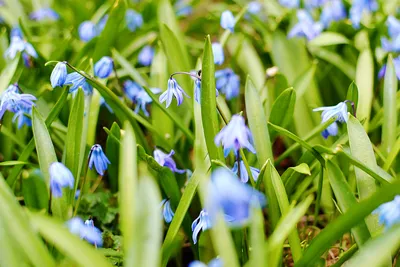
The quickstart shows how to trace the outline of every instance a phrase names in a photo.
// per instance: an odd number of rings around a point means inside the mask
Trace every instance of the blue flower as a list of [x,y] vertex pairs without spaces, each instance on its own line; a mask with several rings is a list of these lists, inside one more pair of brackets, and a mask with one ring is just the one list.
[[311,9],[320,7],[321,6],[328,1],[326,0],[305,0],[305,6],[307,9]]
[[168,154],[167,154],[163,152],[159,149],[155,149],[153,153],[154,158],[159,165],[162,166],[169,168],[172,172],[181,173],[179,174],[185,173],[185,170],[178,169],[176,166],[176,164],[172,157],[175,153],[175,151],[173,150]]
[[[249,178],[248,171],[247,173],[246,167],[243,161],[240,161],[240,177],[238,174],[238,165],[237,161],[236,161],[233,168],[232,167],[232,172],[239,176],[241,180],[241,182],[246,183],[248,182]],[[257,181],[260,171],[259,169],[250,166],[250,170],[254,181]]]
[[[400,56],[393,59],[393,63],[397,78],[400,80]],[[382,79],[384,77],[386,70],[386,64],[384,64],[380,70],[378,74],[379,79]]]
[[23,125],[27,125],[28,127],[32,126],[32,123],[30,118],[25,115],[26,114],[31,114],[31,109],[25,111],[21,110],[16,113],[15,114],[12,119],[12,122],[15,123],[15,122],[18,118],[18,122],[17,125],[18,129],[22,128]]
[[348,115],[346,102],[341,102],[335,106],[320,107],[318,108],[313,109],[313,111],[323,111],[321,115],[322,120],[321,124],[332,118],[336,118],[336,121],[330,125],[327,129],[322,132],[323,137],[326,138],[331,135],[332,136],[336,136],[338,132],[338,128],[336,122],[337,121],[343,123],[348,121]]
[[84,91],[86,96],[92,94],[93,88],[86,80],[84,76],[77,72],[73,72],[69,74],[68,74],[64,83],[64,85],[72,85],[69,91],[71,93],[75,92],[80,86]]
[[322,31],[323,27],[322,23],[318,22],[314,22],[314,21],[311,16],[307,11],[303,10],[298,10],[297,13],[298,23],[290,30],[288,34],[288,38],[291,38],[296,36],[299,37],[305,37],[309,40],[311,40],[318,36]]
[[235,20],[235,19],[231,11],[227,10],[221,14],[221,17],[220,24],[222,28],[231,31],[232,33],[234,32]]
[[229,100],[238,96],[239,94],[240,85],[240,81],[239,76],[234,73],[231,68],[227,68],[225,69],[216,71],[215,73],[216,83],[216,88],[224,94],[226,95],[226,99]]
[[223,64],[224,60],[224,52],[222,47],[220,43],[215,42],[213,43],[212,44],[212,49],[213,53],[214,61],[215,64],[219,65]]
[[214,141],[216,145],[222,144],[224,148],[224,152],[225,158],[228,154],[232,150],[237,154],[240,148],[247,148],[250,152],[254,153],[256,152],[254,148],[250,142],[252,136],[250,131],[245,124],[244,118],[240,115],[233,115],[230,121],[215,137]]
[[108,14],[107,14],[103,16],[102,19],[98,22],[97,27],[98,33],[101,33],[103,31],[108,20]]
[[387,51],[390,52],[400,52],[400,21],[395,18],[396,17],[390,16],[389,16],[387,20],[389,36],[391,37],[391,40],[386,39],[388,38],[383,37],[381,38],[382,48]]
[[59,15],[53,9],[49,8],[42,8],[33,12],[29,15],[30,19],[37,21],[42,21],[47,19],[48,20],[55,21],[59,19]]
[[187,3],[188,2],[183,0],[179,0],[175,2],[174,7],[176,10],[176,15],[179,16],[187,16],[191,14],[192,12],[192,6]]
[[131,101],[135,101],[135,100],[137,96],[143,89],[140,85],[135,82],[131,80],[126,80],[123,85],[124,90],[127,96]]
[[138,61],[141,65],[146,66],[150,66],[152,62],[154,55],[154,49],[150,46],[148,45],[144,47],[143,48],[139,53],[138,57]]
[[96,170],[99,175],[104,175],[104,173],[107,169],[108,165],[110,162],[104,153],[100,145],[96,144],[92,146],[89,156],[89,163],[88,165],[90,169],[93,169],[93,165],[94,165]]
[[54,68],[52,72],[50,77],[51,85],[54,88],[58,86],[62,87],[64,84],[66,80],[67,74],[67,70],[66,63],[64,62],[58,62]]
[[346,18],[346,11],[344,6],[342,2],[342,0],[328,0],[330,1],[326,2],[323,8],[320,20],[324,26],[324,27],[328,27],[332,21],[339,21]]
[[[134,101],[136,104],[135,113],[138,113],[140,108],[147,117],[149,116],[149,112],[146,109],[147,104],[148,104],[152,103],[152,99],[147,93],[145,90],[141,90],[136,96]],[[158,88],[151,88],[153,89],[149,89],[155,94],[157,94],[161,92],[162,91]]]
[[79,35],[81,40],[85,42],[87,42],[91,40],[99,34],[96,26],[93,22],[89,21],[85,21],[81,23],[78,29]]
[[[194,81],[194,88],[195,86],[194,91],[195,99],[197,103],[200,103],[201,95],[201,80],[195,78]],[[217,95],[218,97],[218,91],[216,88]]]
[[279,0],[279,3],[283,6],[287,8],[298,8],[300,5],[300,0]]
[[16,114],[18,113],[17,117],[22,116],[21,112],[24,113],[30,113],[31,109],[35,105],[33,101],[35,101],[36,97],[30,94],[20,94],[18,85],[14,84],[9,86],[3,93],[0,100],[0,121],[7,110]]
[[200,213],[200,214],[193,222],[191,226],[193,234],[192,232],[192,236],[193,242],[195,244],[197,243],[197,239],[200,232],[201,231],[206,231],[206,230],[211,228],[211,221],[209,216],[206,210],[202,210]]
[[191,262],[188,267],[223,267],[223,263],[221,259],[219,258],[215,258],[211,260],[207,265],[202,262],[196,260]]
[[129,9],[126,11],[125,18],[129,31],[133,32],[142,27],[143,23],[143,19],[141,14],[139,13],[138,13],[132,9]]
[[189,97],[183,89],[182,89],[174,78],[170,77],[168,81],[168,86],[167,90],[160,95],[159,99],[160,103],[162,103],[166,101],[166,107],[168,108],[172,102],[172,98],[175,97],[177,101],[178,106],[182,104],[183,100],[183,94],[184,96]]
[[364,12],[368,13],[376,11],[378,8],[378,4],[376,0],[354,0],[351,8],[350,9],[350,18],[352,22],[354,28],[358,29],[359,28],[361,19]]
[[100,78],[107,78],[112,72],[114,67],[114,63],[112,58],[107,56],[103,56],[94,66],[94,74]]
[[81,192],[80,189],[77,189],[75,192],[74,198],[76,201],[79,197]]
[[217,213],[220,211],[228,218],[229,218],[228,225],[233,227],[242,226],[247,223],[250,215],[250,211],[254,204],[258,203],[258,206],[262,207],[266,205],[266,199],[264,195],[250,186],[241,182],[232,172],[224,168],[219,168],[214,171],[208,184],[208,194],[206,200],[206,208],[211,218],[211,222],[215,221]]
[[400,223],[400,195],[398,195],[391,201],[383,204],[378,207],[373,213],[379,215],[379,222],[384,225],[386,229],[388,229],[394,225]]
[[248,4],[248,12],[251,14],[257,14],[261,11],[262,7],[262,4],[260,2],[256,1],[253,1]]
[[171,200],[163,199],[161,203],[162,211],[163,216],[166,223],[170,223],[172,221],[174,214],[174,213],[171,208],[170,201]]
[[11,41],[10,39],[10,44],[6,51],[5,52],[4,56],[9,59],[11,59],[11,60],[15,58],[18,52],[21,52],[25,60],[26,59],[30,57],[36,58],[38,57],[37,53],[33,47],[30,43],[23,39],[21,30],[18,28],[13,28],[10,35]]
[[67,187],[71,189],[75,188],[74,187],[74,178],[71,172],[64,164],[58,162],[54,162],[52,163],[51,163],[49,168],[50,180],[50,185],[51,191],[53,196],[57,198],[62,196],[62,188],[66,188]]
[[80,238],[85,240],[94,245],[101,247],[103,243],[102,236],[102,234],[100,230],[94,226],[94,224],[92,220],[86,220],[84,223],[82,219],[78,217],[75,217],[66,222],[68,228],[71,233],[80,236]]

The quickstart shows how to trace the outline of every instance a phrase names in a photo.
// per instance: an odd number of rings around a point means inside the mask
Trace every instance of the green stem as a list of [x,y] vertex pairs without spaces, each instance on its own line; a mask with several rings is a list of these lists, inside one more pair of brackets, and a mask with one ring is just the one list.
[[88,164],[86,164],[85,176],[84,177],[81,185],[80,192],[78,199],[75,205],[73,216],[74,218],[77,214],[78,210],[81,200],[82,196],[84,192],[83,193],[84,188],[87,178],[89,167],[88,169]]
[[320,207],[320,204],[322,196],[323,179],[324,169],[322,165],[321,166],[320,171],[320,175],[318,183],[318,187],[316,203],[314,217],[314,226],[318,225],[317,224]]

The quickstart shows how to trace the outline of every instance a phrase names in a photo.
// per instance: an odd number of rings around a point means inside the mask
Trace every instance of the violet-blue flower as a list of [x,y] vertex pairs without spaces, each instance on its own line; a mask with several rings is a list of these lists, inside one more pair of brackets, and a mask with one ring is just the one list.
[[234,32],[235,20],[235,19],[231,11],[227,10],[223,12],[222,11],[220,22],[221,27],[224,29],[228,30],[232,32]]
[[34,11],[29,15],[30,19],[37,21],[41,21],[46,20],[55,21],[59,19],[59,16],[57,12],[50,8],[42,8],[35,11]]
[[69,90],[70,93],[74,93],[80,86],[84,91],[85,95],[89,95],[92,94],[93,90],[93,88],[86,80],[86,78],[79,73],[77,72],[73,72],[69,74],[68,74],[64,83],[64,85],[71,85],[70,89]]
[[378,207],[373,213],[379,215],[379,222],[385,226],[385,229],[388,229],[394,225],[400,223],[400,195],[398,195],[391,201],[383,204]]
[[308,39],[306,40],[311,40],[318,36],[322,31],[323,27],[322,23],[314,21],[311,16],[307,11],[303,10],[298,10],[297,13],[298,23],[290,30],[288,34],[288,38],[297,37],[305,37]]
[[89,21],[85,21],[81,23],[78,29],[80,39],[85,42],[88,42],[98,35],[98,30],[96,26],[93,22]]
[[[139,109],[141,109],[145,115],[146,116],[148,117],[150,115],[146,108],[147,105],[151,103],[152,103],[152,99],[145,90],[141,90],[136,96],[134,101],[136,104],[135,113],[139,113]],[[152,88],[149,90],[151,90],[153,94],[157,94],[161,92],[162,91],[158,88]]]
[[279,0],[279,3],[283,6],[287,8],[292,8],[290,9],[298,8],[300,5],[300,0]]
[[[393,63],[396,75],[399,81],[400,79],[400,56],[397,57],[393,59]],[[386,64],[384,64],[380,70],[378,74],[378,78],[381,79],[384,77],[386,70]]]
[[[7,110],[16,114],[21,112],[25,113],[29,113],[33,106],[35,105],[33,101],[35,101],[36,97],[30,94],[19,94],[19,88],[17,84],[13,84],[6,89],[1,96],[0,101],[0,121]],[[17,115],[20,116],[21,114]]]
[[175,2],[174,7],[176,11],[176,15],[179,16],[187,16],[191,14],[193,9],[191,5],[186,2],[188,1],[183,0],[179,0]]
[[189,265],[188,267],[223,267],[223,263],[221,259],[219,258],[214,258],[207,264],[202,263],[204,262],[198,261],[192,261]]
[[18,28],[14,28],[11,30],[10,39],[10,44],[6,51],[5,52],[4,56],[9,59],[11,59],[11,60],[15,58],[18,52],[21,52],[24,58],[30,60],[29,57],[37,58],[38,56],[36,51],[32,45],[30,43],[23,39],[21,30]]
[[174,213],[171,208],[170,200],[168,199],[163,199],[161,203],[162,211],[163,216],[166,223],[170,223],[172,221],[174,214]]
[[220,43],[216,42],[215,42],[213,43],[212,44],[212,49],[213,53],[214,61],[215,64],[219,65],[223,64],[224,60],[224,52],[222,47]]
[[250,141],[252,138],[251,132],[245,124],[244,118],[240,115],[236,114],[237,115],[233,115],[230,121],[215,137],[214,141],[216,145],[220,145],[222,143],[224,149],[224,153],[225,157],[228,155],[231,150],[234,151],[235,155],[238,153],[240,148],[244,148],[248,149],[251,153],[256,153],[254,148]]
[[400,21],[395,18],[396,17],[390,16],[389,16],[387,20],[388,29],[389,35],[391,39],[385,38],[387,37],[382,37],[381,40],[382,47],[385,51],[392,52],[400,52]]
[[25,115],[27,114],[31,115],[31,109],[27,110],[21,110],[16,113],[15,114],[12,119],[13,124],[14,123],[18,120],[17,125],[18,129],[22,128],[23,125],[27,125],[28,127],[32,126],[32,123],[30,118]]
[[[241,182],[246,183],[247,183],[249,179],[249,175],[247,171],[246,167],[243,161],[241,159],[240,164],[240,177],[239,174],[239,170],[237,160],[234,164],[234,167],[232,168],[232,172],[239,176],[241,180]],[[260,171],[260,170],[254,167],[250,166],[250,170],[254,181],[257,181]]]
[[208,183],[208,194],[206,200],[206,208],[211,218],[211,222],[215,221],[218,212],[220,212],[231,220],[227,224],[233,227],[242,226],[248,222],[250,216],[251,208],[255,205],[262,207],[266,205],[266,199],[264,195],[247,184],[243,183],[230,171],[224,168],[219,168],[212,173],[210,181]]
[[256,1],[251,1],[248,5],[248,12],[251,14],[257,14],[261,11],[262,7],[262,4],[260,2]]
[[352,22],[353,27],[357,29],[359,28],[362,17],[364,13],[368,13],[376,11],[378,8],[378,4],[376,0],[354,0],[350,9],[350,18]]
[[54,68],[51,74],[50,79],[52,88],[54,88],[58,86],[62,87],[64,84],[66,80],[67,74],[67,70],[66,63],[64,62],[58,62]]
[[103,16],[97,24],[97,30],[99,34],[103,31],[105,27],[108,20],[108,14],[107,14]]
[[143,23],[143,19],[141,14],[132,9],[129,9],[126,11],[125,18],[128,29],[132,32],[133,32],[142,27]]
[[308,9],[312,9],[320,7],[328,1],[326,0],[305,0],[304,3],[306,8]]
[[[196,103],[200,103],[201,95],[201,80],[199,79],[194,79],[194,90],[195,100],[198,102]],[[218,90],[216,90],[217,94],[218,97]]]
[[59,162],[55,162],[51,163],[49,168],[50,180],[50,186],[53,197],[57,198],[62,196],[62,189],[65,188],[73,189],[74,187],[74,178],[70,170],[63,164]]
[[104,173],[107,169],[109,164],[111,164],[110,162],[104,153],[100,145],[96,144],[94,145],[93,145],[89,154],[89,161],[88,165],[90,169],[93,169],[93,164],[99,176],[100,175],[104,175]]
[[144,47],[143,48],[139,53],[138,56],[138,61],[141,65],[146,66],[150,66],[152,62],[154,55],[154,48],[152,48],[152,47],[148,45]]
[[176,164],[172,157],[175,153],[175,151],[173,150],[168,154],[165,153],[159,149],[155,149],[153,153],[154,158],[159,165],[162,166],[169,168],[172,172],[181,173],[185,173],[185,170],[178,169],[176,166]]
[[134,102],[137,96],[143,89],[139,84],[131,80],[126,80],[123,85],[123,86],[125,93],[129,99],[133,102]]
[[232,69],[228,68],[225,69],[216,71],[215,73],[216,83],[216,88],[224,94],[225,94],[227,100],[229,100],[238,96],[239,94],[240,85],[240,81],[239,76],[234,73]]
[[74,217],[67,221],[66,224],[70,232],[73,234],[80,236],[80,238],[85,240],[94,245],[101,247],[103,243],[101,231],[96,227],[95,228],[94,224],[92,220],[86,220],[84,223],[82,219],[78,217]]
[[320,18],[320,20],[326,29],[333,21],[339,21],[346,18],[346,10],[343,4],[342,0],[329,0],[324,4],[322,12]]
[[329,136],[336,136],[338,132],[338,127],[336,123],[336,122],[337,121],[343,123],[347,123],[348,119],[348,115],[346,102],[341,102],[335,106],[331,106],[321,107],[313,109],[313,111],[323,111],[321,115],[322,120],[321,124],[332,118],[336,118],[335,122],[333,123],[329,126],[322,132],[322,136],[326,139]]
[[195,245],[197,242],[198,236],[200,232],[200,231],[204,231],[211,228],[211,221],[207,211],[206,210],[202,210],[199,215],[193,222],[191,226],[193,234],[192,232],[192,236],[193,242]]
[[103,79],[109,77],[112,72],[114,67],[114,63],[112,58],[107,56],[103,56],[94,66],[94,74],[98,77]]
[[177,101],[178,106],[182,104],[184,96],[189,97],[183,89],[182,89],[174,78],[170,77],[168,81],[168,86],[167,90],[160,95],[159,99],[160,103],[166,102],[167,109],[170,105],[172,101],[173,97],[175,97]]

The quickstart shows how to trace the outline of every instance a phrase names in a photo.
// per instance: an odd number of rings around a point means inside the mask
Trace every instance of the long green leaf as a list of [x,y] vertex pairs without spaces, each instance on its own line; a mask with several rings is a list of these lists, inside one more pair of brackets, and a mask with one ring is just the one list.
[[359,104],[357,108],[357,116],[361,119],[368,119],[364,126],[367,130],[368,126],[368,122],[370,115],[372,99],[373,99],[374,73],[374,66],[372,53],[368,47],[360,53],[357,63],[356,74],[356,78],[355,80],[358,87],[362,93],[359,96]]
[[42,174],[37,168],[31,172],[27,178],[22,178],[22,190],[24,198],[24,202],[27,207],[31,209],[41,210],[48,208],[48,203],[49,199],[47,187]]
[[1,73],[0,78],[0,93],[4,92],[10,83],[17,69],[20,58],[20,54],[18,54],[13,61],[11,61]]
[[249,262],[249,266],[266,266],[266,260],[264,250],[265,239],[264,226],[264,222],[262,212],[260,208],[256,205],[252,208],[250,230],[250,240],[251,250]]
[[108,135],[106,142],[106,151],[108,155],[108,158],[111,163],[108,167],[108,177],[111,191],[113,192],[117,192],[118,190],[118,173],[119,153],[121,133],[121,130],[119,126],[116,122],[114,122],[111,127],[110,131],[114,137],[114,139],[112,136]]
[[[272,106],[271,111],[269,118],[269,121],[274,124],[285,128],[291,122],[293,118],[296,99],[296,91],[292,88],[288,88],[282,92],[274,102]],[[271,134],[271,140],[274,140],[273,134]]]

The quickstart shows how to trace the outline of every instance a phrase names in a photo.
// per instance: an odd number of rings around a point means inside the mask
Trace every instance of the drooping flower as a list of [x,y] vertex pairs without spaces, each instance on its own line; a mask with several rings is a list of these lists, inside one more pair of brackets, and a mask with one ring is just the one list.
[[82,219],[78,217],[74,217],[67,221],[66,224],[70,232],[73,234],[80,236],[80,238],[85,240],[94,245],[101,247],[103,243],[102,234],[100,230],[94,226],[94,224],[92,220],[86,220],[84,223]]
[[123,85],[123,86],[125,93],[129,99],[133,102],[134,102],[139,92],[143,91],[143,88],[137,83],[131,80],[126,80]]
[[[247,183],[249,179],[249,175],[247,171],[246,167],[243,161],[240,161],[240,177],[239,174],[239,170],[237,160],[234,164],[234,167],[232,168],[232,172],[239,176],[241,180],[243,183]],[[250,170],[254,181],[257,181],[260,171],[260,170],[254,167],[250,166]]]
[[[11,60],[15,58],[18,52],[21,52],[24,59],[30,61],[30,58],[37,58],[38,56],[36,51],[32,45],[30,43],[23,39],[21,30],[18,28],[13,28],[10,35],[10,44],[6,51],[4,55],[7,59],[11,59]],[[24,64],[29,67],[31,65],[29,64]]]
[[91,40],[99,34],[98,30],[96,26],[93,22],[89,21],[85,21],[81,23],[78,29],[80,39],[85,42],[89,42]]
[[379,222],[385,226],[385,229],[388,229],[394,225],[400,223],[400,195],[398,195],[391,201],[383,204],[378,207],[373,213],[379,215]]
[[57,12],[50,8],[42,8],[35,11],[34,11],[29,15],[30,19],[37,21],[41,21],[46,20],[55,21],[59,19],[59,16]]
[[216,42],[215,42],[213,43],[212,44],[212,49],[213,53],[214,61],[215,64],[219,65],[223,64],[224,60],[224,52],[222,47],[220,43]]
[[[397,78],[400,80],[400,56],[393,59],[393,63]],[[382,79],[384,77],[386,70],[386,64],[384,64],[380,70],[378,74],[379,79]]]
[[170,223],[172,221],[174,214],[174,213],[171,208],[170,202],[171,201],[167,199],[163,199],[161,203],[162,211],[163,216],[166,223]]
[[126,11],[125,18],[128,29],[132,32],[133,32],[142,27],[143,23],[143,18],[141,14],[132,9],[129,9]]
[[66,80],[67,74],[67,70],[66,63],[64,62],[58,62],[54,68],[51,74],[50,79],[52,88],[54,88],[58,86],[62,87],[64,84]]
[[240,115],[235,114],[237,115],[233,115],[230,121],[215,137],[214,141],[216,145],[220,145],[222,143],[224,150],[225,158],[228,154],[232,149],[236,155],[240,148],[247,148],[250,152],[255,153],[255,150],[253,146],[250,142],[252,138],[251,132],[245,124],[244,118]]
[[248,11],[250,14],[254,14],[254,15],[259,13],[260,12],[262,8],[262,4],[260,2],[256,1],[251,1],[248,5]]
[[298,8],[300,5],[300,0],[279,0],[279,3],[283,6],[287,8],[292,8],[290,9]]
[[388,30],[391,40],[387,39],[389,38],[383,37],[381,39],[382,47],[385,51],[392,52],[400,52],[400,21],[395,18],[396,17],[390,16],[389,16],[387,20]]
[[222,28],[228,30],[232,32],[234,32],[235,20],[235,19],[231,11],[227,10],[221,14],[221,17],[220,24]]
[[93,88],[86,80],[86,78],[79,73],[77,72],[73,72],[69,74],[68,74],[64,83],[64,85],[72,85],[69,90],[70,94],[71,93],[75,92],[80,86],[84,91],[85,95],[89,95],[92,94],[93,90]]
[[211,260],[207,265],[200,261],[192,261],[189,265],[188,267],[223,267],[223,263],[221,259],[219,258],[215,258]]
[[17,119],[18,121],[17,125],[18,129],[22,128],[23,125],[27,125],[28,127],[32,126],[32,123],[30,118],[25,115],[26,114],[32,115],[31,114],[31,109],[27,110],[24,110],[26,111],[21,110],[16,113],[15,114],[12,119],[12,121],[14,124]]
[[74,187],[74,178],[70,170],[63,164],[59,162],[55,162],[51,163],[49,168],[50,180],[50,186],[53,197],[57,198],[62,196],[62,188],[66,188],[67,187],[71,189],[75,188]]
[[108,164],[112,164],[110,162],[104,153],[100,145],[96,144],[92,146],[89,156],[89,163],[88,165],[90,169],[93,169],[93,164],[99,176],[100,175],[104,175],[104,173],[107,169],[108,168]]
[[193,222],[191,226],[193,234],[192,232],[192,236],[193,242],[195,244],[197,243],[197,239],[200,232],[200,231],[204,231],[211,228],[211,221],[209,216],[206,210],[202,210],[200,213],[200,214]]
[[314,21],[311,16],[307,11],[303,10],[298,10],[297,13],[298,23],[290,30],[288,34],[288,38],[297,37],[305,37],[308,39],[306,40],[311,40],[318,36],[322,31],[323,27],[322,23]]
[[182,104],[183,100],[183,96],[189,97],[183,89],[182,89],[174,78],[170,77],[168,81],[168,86],[167,90],[160,95],[159,99],[160,103],[162,103],[166,101],[166,107],[168,108],[172,102],[172,98],[175,97],[177,101],[178,106]]
[[102,79],[109,77],[112,72],[114,67],[114,63],[112,58],[107,56],[103,56],[94,66],[94,74],[100,78],[104,78]]
[[347,123],[348,119],[348,115],[346,102],[341,102],[335,106],[320,107],[318,108],[313,109],[313,111],[323,111],[321,115],[322,120],[321,124],[327,121],[332,118],[336,118],[336,121],[326,128],[322,133],[322,135],[325,139],[329,136],[336,136],[338,132],[338,127],[336,122],[337,121],[343,123]]
[[352,22],[354,28],[358,29],[360,25],[361,20],[364,13],[370,13],[376,11],[378,8],[378,4],[376,0],[354,0],[350,9],[350,18]]
[[14,113],[18,117],[26,113],[30,113],[33,105],[35,105],[33,101],[35,101],[36,97],[30,94],[20,94],[18,84],[13,84],[6,89],[1,96],[0,103],[0,121],[7,110]]
[[324,4],[320,19],[325,28],[329,26],[333,21],[339,21],[346,18],[346,10],[343,4],[342,0],[329,0]]
[[212,173],[210,181],[208,183],[208,194],[206,200],[206,208],[211,218],[211,222],[215,221],[218,212],[222,212],[225,217],[229,218],[228,225],[233,227],[242,226],[248,222],[251,210],[251,209],[255,204],[260,207],[266,206],[266,199],[264,195],[250,186],[242,182],[230,171],[224,168],[219,168]]
[[216,83],[216,88],[224,94],[225,94],[227,100],[229,100],[238,96],[239,94],[240,84],[240,80],[239,76],[234,73],[232,69],[228,68],[225,69],[216,71],[215,73]]
[[151,46],[147,45],[140,51],[138,57],[138,61],[141,65],[146,66],[150,66],[152,62],[154,55],[154,50]]
[[172,157],[175,153],[175,151],[173,150],[168,154],[167,154],[163,152],[159,149],[155,149],[153,153],[154,158],[159,165],[161,166],[168,167],[172,172],[181,173],[185,173],[185,170],[178,169],[176,166],[176,164]]
[[[152,103],[152,99],[145,90],[141,90],[136,96],[134,101],[136,104],[135,113],[139,113],[139,109],[141,109],[145,115],[146,116],[148,117],[150,115],[146,108],[147,105],[151,103]],[[157,94],[161,92],[162,91],[158,88],[151,88],[150,90],[155,94]]]

